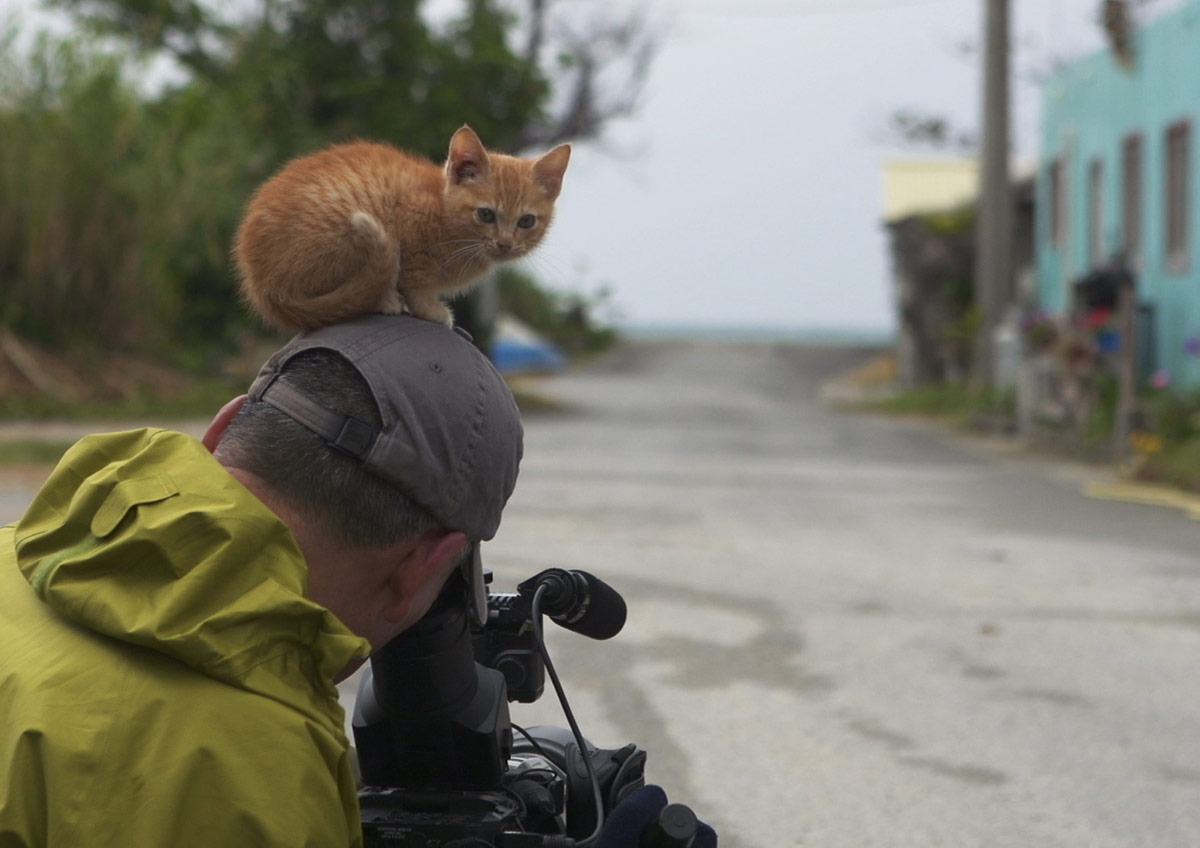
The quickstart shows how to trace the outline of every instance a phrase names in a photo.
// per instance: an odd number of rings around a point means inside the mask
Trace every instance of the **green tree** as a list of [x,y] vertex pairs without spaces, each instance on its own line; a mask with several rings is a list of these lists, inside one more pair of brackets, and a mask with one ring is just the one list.
[[[43,343],[163,352],[232,339],[249,321],[238,299],[228,251],[244,203],[257,185],[291,156],[352,136],[378,138],[440,160],[453,130],[466,121],[494,148],[513,151],[597,136],[609,120],[633,111],[657,39],[641,12],[606,12],[600,19],[572,22],[569,4],[528,0],[467,0],[454,20],[431,24],[418,0],[260,0],[239,4],[181,0],[49,0],[103,37],[104,51],[92,45],[45,45],[24,68],[11,48],[0,51],[0,275],[0,323]],[[139,60],[167,56],[181,72],[169,87],[154,91],[129,82],[147,66]]]
[[642,11],[612,12],[580,20],[551,0],[465,0],[461,14],[447,25],[433,26],[423,14],[421,0],[255,0],[223,18],[216,4],[189,0],[50,0],[102,34],[124,40],[142,52],[171,55],[194,81],[240,92],[242,110],[280,140],[284,154],[349,135],[372,135],[439,158],[452,131],[466,120],[494,147],[507,150],[597,136],[609,120],[632,113],[657,44],[656,32]]

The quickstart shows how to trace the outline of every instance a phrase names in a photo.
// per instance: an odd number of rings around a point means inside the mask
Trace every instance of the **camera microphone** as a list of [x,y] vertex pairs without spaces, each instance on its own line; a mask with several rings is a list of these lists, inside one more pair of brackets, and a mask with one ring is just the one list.
[[560,626],[593,639],[602,640],[610,638],[619,633],[625,623],[627,610],[624,600],[618,592],[595,576],[583,571],[553,568],[543,571],[518,586],[519,593],[531,599],[540,587],[547,587],[542,597],[541,610]]

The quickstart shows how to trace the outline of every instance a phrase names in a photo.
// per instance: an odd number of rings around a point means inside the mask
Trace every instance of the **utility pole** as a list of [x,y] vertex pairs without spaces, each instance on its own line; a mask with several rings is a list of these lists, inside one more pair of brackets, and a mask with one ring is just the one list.
[[974,382],[981,387],[991,387],[995,381],[993,337],[1003,299],[1012,291],[1012,198],[1009,183],[1009,0],[985,0],[985,13],[983,93],[983,141],[980,190],[976,226],[975,297],[981,320],[975,343]]

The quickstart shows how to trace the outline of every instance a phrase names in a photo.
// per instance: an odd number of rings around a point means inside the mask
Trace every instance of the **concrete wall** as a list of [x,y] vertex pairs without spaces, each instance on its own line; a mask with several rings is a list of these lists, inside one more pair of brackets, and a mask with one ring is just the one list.
[[[1168,372],[1173,386],[1200,386],[1200,358],[1185,352],[1187,339],[1200,335],[1200,39],[1200,0],[1196,0],[1155,20],[1135,34],[1133,67],[1122,67],[1108,50],[1067,65],[1044,89],[1041,155],[1037,180],[1037,239],[1036,284],[1038,303],[1047,311],[1060,314],[1069,304],[1070,284],[1093,267],[1089,231],[1090,168],[1093,162],[1101,163],[1101,255],[1111,257],[1122,245],[1122,144],[1130,134],[1140,134],[1142,159],[1141,250],[1135,266],[1140,302],[1153,304],[1155,351],[1158,366]],[[1179,121],[1190,121],[1188,252],[1180,264],[1169,263],[1166,253],[1166,141],[1168,128]],[[1058,245],[1051,238],[1050,175],[1053,162],[1061,161],[1066,201],[1064,237]]]

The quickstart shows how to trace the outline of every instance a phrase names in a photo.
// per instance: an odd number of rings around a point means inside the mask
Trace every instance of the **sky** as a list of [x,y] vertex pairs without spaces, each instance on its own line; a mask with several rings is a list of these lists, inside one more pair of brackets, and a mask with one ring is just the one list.
[[[882,165],[890,158],[926,154],[889,145],[884,134],[890,114],[904,108],[944,115],[961,130],[978,130],[981,110],[980,53],[964,53],[962,45],[982,43],[984,0],[648,0],[653,19],[665,32],[636,115],[609,126],[600,141],[575,144],[552,231],[527,268],[549,287],[590,296],[605,288],[611,293],[603,317],[628,325],[890,331],[895,324],[886,240],[881,221]],[[1103,34],[1096,21],[1101,0],[1011,0],[1014,51],[1012,95],[1014,154],[1026,163],[1036,156],[1040,88],[1033,78],[1053,65],[1104,47]],[[567,17],[636,0],[557,0]],[[1151,16],[1178,5],[1182,0],[1140,0],[1139,16]],[[32,0],[0,0],[0,12],[34,6]]]
[[[963,42],[982,43],[984,0],[660,0],[656,8],[670,23],[636,117],[611,127],[600,145],[577,145],[564,183],[553,231],[531,267],[551,284],[586,293],[609,286],[618,317],[631,324],[888,331],[895,325],[885,234],[881,225],[881,167],[887,158],[914,154],[884,142],[888,116],[901,107],[941,113],[962,129],[978,130],[981,110],[979,55],[963,56]],[[1105,45],[1096,17],[1101,0],[1012,0],[1012,33],[1014,43],[1013,132],[1018,159],[1035,157],[1040,88],[1029,78],[1058,60],[1082,56]],[[1171,0],[1151,0],[1151,7],[1167,7]]]

